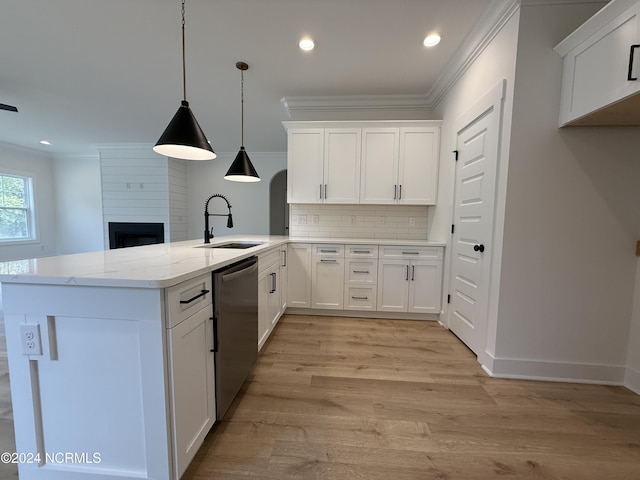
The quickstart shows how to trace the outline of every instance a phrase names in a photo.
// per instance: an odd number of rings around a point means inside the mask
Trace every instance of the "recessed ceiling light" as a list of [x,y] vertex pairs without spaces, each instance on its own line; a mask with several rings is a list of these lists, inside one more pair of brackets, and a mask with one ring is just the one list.
[[440,42],[441,38],[438,34],[434,33],[429,35],[425,38],[423,42],[424,46],[428,47],[432,47],[436,45]]
[[306,38],[301,39],[299,43],[299,47],[303,50],[305,51],[309,51],[314,49],[315,45],[314,41],[310,38],[308,37],[304,37]]
[[51,145],[51,143],[49,141],[45,140],[41,140],[39,143],[43,145]]

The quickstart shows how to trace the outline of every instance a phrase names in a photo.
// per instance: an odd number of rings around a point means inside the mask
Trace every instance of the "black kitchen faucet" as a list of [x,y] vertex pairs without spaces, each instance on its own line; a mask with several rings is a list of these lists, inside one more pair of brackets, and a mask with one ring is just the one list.
[[[205,220],[204,239],[204,243],[209,244],[211,238],[214,238],[213,227],[209,228],[209,216],[228,216],[227,224],[227,228],[233,228],[233,221],[231,211],[231,205],[227,197],[221,194],[213,194],[206,200],[205,205],[204,214]],[[209,213],[208,208],[209,203],[212,199],[218,197],[224,199],[227,205],[229,213],[225,214]]]

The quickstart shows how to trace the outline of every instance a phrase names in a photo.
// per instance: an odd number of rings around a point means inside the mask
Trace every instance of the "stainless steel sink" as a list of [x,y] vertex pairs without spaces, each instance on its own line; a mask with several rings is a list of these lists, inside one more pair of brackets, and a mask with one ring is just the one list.
[[239,242],[232,242],[217,244],[207,244],[201,245],[198,247],[207,248],[215,248],[236,249],[245,249],[261,245],[265,242],[252,242],[246,241],[248,242],[237,241]]

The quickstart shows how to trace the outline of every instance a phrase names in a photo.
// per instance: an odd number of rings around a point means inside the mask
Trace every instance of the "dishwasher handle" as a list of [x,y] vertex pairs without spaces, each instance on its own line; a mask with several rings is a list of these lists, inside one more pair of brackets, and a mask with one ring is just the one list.
[[235,270],[229,273],[221,273],[221,280],[224,284],[224,282],[232,281],[238,277],[254,271],[257,271],[258,267],[257,262],[256,262],[246,267],[239,270]]

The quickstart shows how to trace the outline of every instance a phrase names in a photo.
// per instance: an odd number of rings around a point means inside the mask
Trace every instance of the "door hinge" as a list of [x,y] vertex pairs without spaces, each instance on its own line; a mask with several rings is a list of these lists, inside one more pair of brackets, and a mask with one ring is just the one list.
[[449,293],[447,296],[447,304],[450,304],[451,302],[451,296]]
[[452,223],[451,230],[451,234],[454,234],[455,229],[455,225],[453,224]]
[[453,152],[455,155],[455,161],[458,161],[459,157],[459,152],[458,150],[454,150]]

